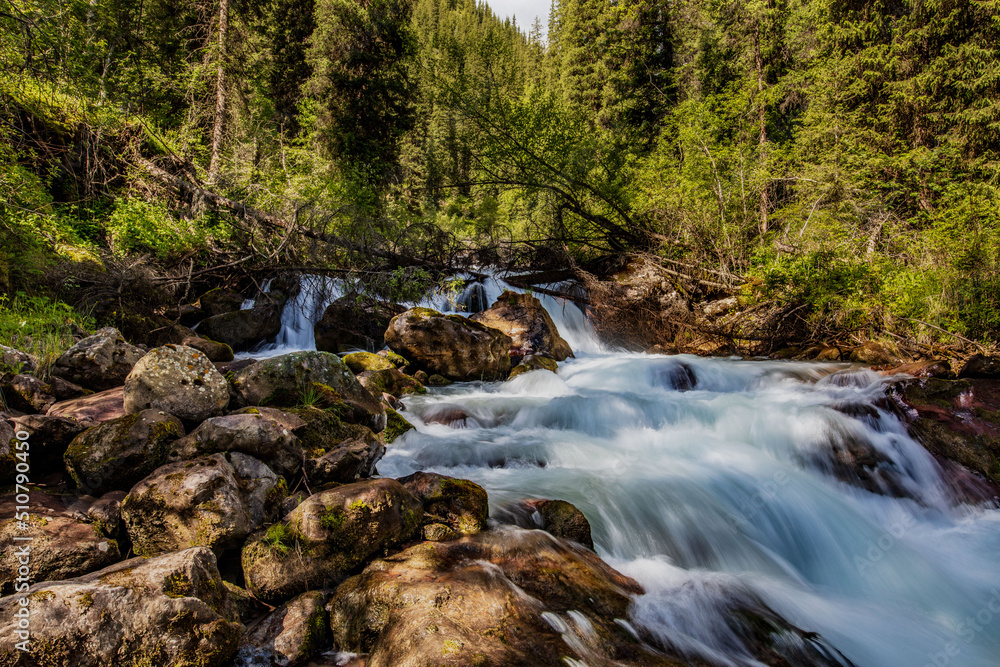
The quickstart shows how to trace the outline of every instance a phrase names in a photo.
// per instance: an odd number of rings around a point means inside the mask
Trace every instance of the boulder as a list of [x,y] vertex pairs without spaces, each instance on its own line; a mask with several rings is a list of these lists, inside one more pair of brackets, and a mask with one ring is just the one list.
[[472,319],[494,329],[500,330],[512,339],[512,355],[520,357],[535,355],[549,357],[561,362],[574,354],[567,342],[561,338],[555,324],[538,299],[530,295],[505,290],[488,310],[472,315]]
[[391,319],[403,310],[397,306],[385,304],[371,299],[359,299],[353,296],[345,296],[334,301],[324,312],[323,316],[314,326],[316,348],[321,351],[340,352],[356,348],[374,350],[382,347],[384,333]]
[[132,414],[148,409],[162,410],[188,422],[199,422],[222,413],[229,404],[229,389],[227,381],[215,368],[203,352],[186,346],[167,345],[153,349],[139,361],[126,378],[124,388],[124,405],[126,413]]
[[453,380],[502,380],[509,376],[511,366],[509,353],[513,344],[511,338],[502,332],[475,321],[456,315],[444,315],[428,308],[413,308],[393,318],[385,334],[386,343],[396,352],[402,355],[430,374],[438,374]]
[[239,413],[208,419],[189,434],[173,443],[168,456],[169,461],[182,461],[202,455],[223,452],[240,452],[267,462],[279,474],[293,476],[301,470],[303,451],[298,439],[287,426],[268,414],[259,412],[255,413]]
[[882,344],[872,341],[867,341],[862,345],[853,349],[850,354],[850,360],[854,362],[859,363],[876,366],[897,366],[901,364],[900,360],[888,349]]
[[328,614],[325,609],[326,595],[318,591],[310,591],[299,596],[276,609],[247,631],[242,638],[234,663],[234,667],[295,667],[302,664],[325,647],[329,636]]
[[200,309],[210,316],[214,316],[240,310],[244,301],[243,296],[237,292],[223,288],[214,288],[202,295],[199,300],[199,305]]
[[125,416],[124,401],[124,387],[117,387],[112,389],[56,403],[46,412],[47,416],[68,418],[81,423],[93,425],[113,420]]
[[[10,437],[17,431],[22,431],[28,434],[28,440],[30,448],[30,462],[32,476],[37,478],[64,470],[64,454],[71,441],[79,434],[86,429],[87,425],[69,419],[39,415],[26,415],[12,420],[10,424],[12,429]],[[16,460],[15,452],[10,446],[9,438],[3,438],[0,433],[0,483],[11,483],[14,479]]]
[[425,516],[425,521],[443,523],[464,534],[476,534],[486,528],[489,514],[488,494],[481,486],[470,481],[421,471],[399,479],[399,483],[421,501]]
[[62,401],[92,394],[93,392],[61,378],[55,377],[50,377],[49,382],[57,399]]
[[510,379],[511,379],[528,372],[536,370],[546,370],[557,374],[558,369],[557,362],[548,357],[533,355],[528,355],[522,359],[520,363],[511,370]]
[[378,371],[398,368],[393,362],[385,357],[368,352],[354,352],[343,357],[344,362],[353,373],[358,374],[367,371]]
[[258,598],[273,605],[311,589],[333,586],[374,555],[414,537],[419,529],[423,513],[419,501],[395,480],[378,479],[349,484],[315,494],[306,499],[280,522],[252,536],[243,548],[242,561],[247,588]]
[[424,667],[428,665],[508,665],[531,666],[570,664],[676,667],[681,663],[650,650],[614,619],[627,619],[631,596],[643,592],[637,583],[608,567],[594,555],[537,532],[525,532],[512,528],[447,542],[425,542],[373,563],[338,587],[328,605],[334,644],[340,650],[368,654],[367,667]]
[[527,529],[538,528],[558,537],[580,544],[593,551],[594,546],[589,522],[579,509],[567,501],[543,499],[526,499],[507,506],[498,511],[498,519]]
[[[100,569],[121,560],[118,543],[104,535],[99,528],[90,523],[79,520],[75,513],[59,498],[35,491],[31,496],[30,510],[23,522],[16,518],[18,504],[13,494],[0,496],[0,552],[3,562],[9,566],[0,569],[0,594],[7,595],[15,592],[17,553],[19,547],[30,546],[30,569],[32,582],[73,578]],[[18,537],[32,537],[31,543],[17,540]]]
[[56,402],[56,397],[52,386],[31,375],[20,374],[11,376],[2,383],[2,394],[9,407],[22,412],[31,414],[44,413]]
[[195,336],[189,336],[184,338],[180,341],[180,345],[186,346],[197,350],[203,353],[212,362],[220,363],[231,362],[235,359],[233,350],[229,345],[212,340],[207,338]]
[[101,391],[117,387],[123,384],[129,373],[144,353],[141,349],[127,343],[121,333],[116,329],[110,327],[99,330],[93,335],[81,340],[59,357],[52,368],[51,374],[92,390]]
[[963,378],[988,379],[995,379],[1000,378],[1000,357],[975,354],[967,360],[958,373],[958,377]]
[[385,453],[385,444],[369,430],[365,436],[330,444],[325,452],[320,453],[314,450],[311,457],[304,461],[304,473],[310,484],[319,486],[331,483],[348,483],[369,477],[375,473],[375,466]]
[[393,409],[387,407],[386,411],[387,415],[387,425],[385,429],[381,434],[386,444],[390,444],[407,432],[414,429],[413,425],[408,422],[400,413]]
[[150,559],[135,558],[74,579],[34,585],[30,597],[31,621],[31,652],[16,650],[20,594],[0,599],[0,664],[15,667],[36,667],[40,665],[71,665],[75,667],[105,667],[109,665],[198,665],[202,667],[222,667],[229,664],[243,630],[218,571],[215,556],[206,548],[194,548]]
[[[343,421],[335,410],[325,410],[312,406],[299,408],[289,408],[284,411],[287,419],[296,419],[298,423],[289,422],[294,433],[299,439],[306,456],[312,458],[323,456],[334,444],[349,440],[366,440],[375,436],[368,427]],[[260,410],[262,414],[267,412],[268,408],[247,408],[246,410]]]
[[38,361],[35,356],[5,345],[0,344],[0,374],[7,373],[17,374],[22,373],[32,373],[37,369]]
[[280,315],[285,299],[278,299],[274,303],[265,299],[259,301],[253,308],[225,313],[207,318],[197,325],[197,333],[203,337],[229,345],[233,350],[245,350],[277,336],[281,329]]
[[326,395],[338,397],[345,418],[367,426],[377,433],[385,427],[385,412],[378,400],[360,384],[355,376],[337,356],[328,352],[307,351],[288,354],[266,359],[238,372],[232,380],[232,385],[241,402],[245,405],[295,406],[303,403],[303,394],[319,391]]
[[387,394],[396,398],[409,394],[426,394],[426,388],[417,380],[392,367],[387,369],[363,372],[358,375],[358,379],[362,386],[375,396],[380,396]]
[[108,491],[128,489],[166,462],[171,443],[184,435],[183,424],[175,417],[158,410],[145,410],[136,414],[128,415],[90,428],[75,437],[67,449],[64,457],[67,470],[79,488],[87,493],[104,493]]
[[886,376],[901,375],[907,375],[917,378],[930,378],[955,379],[956,375],[949,360],[927,360],[923,361],[906,363],[881,373]]
[[237,545],[251,532],[264,523],[275,520],[286,490],[284,482],[264,464],[249,456],[235,452],[227,454],[216,454],[187,461],[164,465],[134,486],[122,503],[121,512],[136,554],[148,556],[199,546],[206,546],[218,553]]

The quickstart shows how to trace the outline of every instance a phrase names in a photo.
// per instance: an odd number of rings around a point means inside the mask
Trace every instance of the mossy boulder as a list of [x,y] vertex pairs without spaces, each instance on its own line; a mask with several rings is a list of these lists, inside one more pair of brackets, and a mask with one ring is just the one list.
[[374,434],[367,426],[343,421],[336,410],[326,410],[313,406],[297,408],[288,408],[283,411],[303,423],[293,427],[294,434],[298,437],[304,451],[310,457],[320,456],[337,443],[354,439],[366,439]]
[[407,432],[414,429],[414,426],[407,421],[399,412],[390,408],[386,408],[387,418],[387,424],[386,428],[381,434],[386,444],[390,444]]
[[326,647],[329,635],[328,615],[325,609],[327,595],[318,591],[309,591],[280,606],[251,628],[242,637],[234,664],[238,667],[263,666],[290,667],[303,664],[311,657]]
[[179,344],[185,346],[193,348],[201,352],[213,363],[221,363],[232,362],[234,359],[234,351],[228,344],[197,336],[189,336],[182,339]]
[[195,546],[207,546],[217,553],[238,545],[251,532],[264,523],[275,519],[287,489],[283,480],[264,464],[249,456],[235,452],[227,454],[217,454],[165,465],[135,485],[121,504],[121,512],[136,554],[150,556]]
[[396,398],[409,394],[426,394],[426,388],[418,381],[393,367],[387,369],[362,372],[358,377],[359,382],[370,392],[376,396],[382,396],[388,394]]
[[385,453],[385,444],[370,431],[356,438],[327,444],[323,453],[316,452],[304,461],[304,473],[311,485],[324,485],[332,483],[348,483],[372,476],[375,472],[375,466]]
[[532,355],[528,355],[522,359],[520,363],[512,369],[510,376],[510,380],[525,373],[537,370],[546,370],[555,373],[559,370],[556,360],[547,357]]
[[288,427],[268,412],[247,413],[243,412],[207,419],[189,434],[173,443],[168,456],[170,461],[182,461],[203,455],[224,452],[240,452],[267,462],[279,474],[293,476],[299,472],[302,464],[303,450],[299,440]]
[[472,319],[494,329],[500,330],[512,339],[512,355],[519,357],[534,355],[544,356],[561,361],[573,355],[571,347],[559,334],[555,324],[538,299],[528,294],[504,291],[489,309],[472,315]]
[[183,345],[166,345],[152,350],[139,361],[126,378],[124,386],[124,406],[126,413],[132,414],[150,408],[165,411],[187,422],[200,422],[208,418],[222,414],[230,400],[228,383],[203,352]]
[[240,310],[244,299],[242,295],[235,291],[224,288],[214,288],[203,294],[199,300],[199,304],[200,309],[210,316],[214,316]]
[[126,490],[166,462],[171,443],[184,435],[183,425],[177,418],[159,410],[144,410],[139,413],[122,417],[88,429],[75,437],[67,449],[64,458],[67,470],[79,489],[89,494],[99,494],[114,490]]
[[[72,578],[100,569],[119,561],[121,557],[117,541],[106,536],[98,526],[79,517],[77,510],[60,497],[34,491],[31,495],[31,507],[26,528],[15,518],[17,504],[14,494],[0,496],[0,557],[7,566],[0,569],[0,595],[14,594],[15,579],[17,575],[18,549],[30,545],[31,582]],[[32,538],[30,543],[16,540],[27,536]]]
[[232,380],[232,386],[243,405],[254,406],[265,405],[277,407],[302,405],[304,395],[314,391],[317,385],[338,397],[343,407],[343,415],[346,419],[367,426],[377,433],[385,427],[385,413],[379,401],[359,383],[356,377],[338,356],[327,352],[307,351],[283,355],[263,360],[238,372]]
[[395,480],[379,479],[349,484],[315,494],[306,499],[279,523],[252,536],[243,548],[242,563],[248,589],[259,599],[272,604],[282,602],[311,589],[333,586],[374,555],[414,537],[419,530],[423,514],[420,502]]
[[430,374],[438,374],[453,380],[505,380],[510,372],[510,353],[512,341],[505,333],[475,321],[456,315],[444,315],[428,308],[413,308],[393,318],[385,334],[385,341],[392,350],[412,361],[414,365]]
[[580,544],[593,551],[594,546],[590,525],[582,511],[567,501],[543,499],[525,499],[502,508],[498,513],[498,520],[512,523],[523,528],[536,528],[544,530],[555,536]]
[[378,351],[378,356],[382,357],[392,363],[394,367],[403,370],[409,365],[409,361],[407,359],[391,350],[385,349]]
[[27,653],[15,649],[20,594],[0,599],[0,664],[12,667],[30,667],[68,665],[75,667],[105,667],[110,664],[134,667],[160,665],[214,667],[229,665],[244,631],[218,571],[215,557],[208,548],[198,547],[149,559],[135,558],[74,579],[36,584],[31,591],[31,650]]
[[245,310],[239,309],[211,316],[201,321],[197,326],[197,335],[228,345],[235,350],[245,350],[277,336],[281,329],[281,313],[288,298],[284,292],[273,289],[271,293],[259,295],[253,307]]
[[18,374],[4,378],[0,384],[0,392],[8,407],[29,414],[44,414],[57,400],[53,386],[31,375]]
[[398,480],[406,489],[421,501],[427,522],[442,522],[463,534],[474,534],[486,529],[489,513],[488,494],[482,487],[471,481],[421,471]]
[[366,371],[375,371],[393,369],[398,368],[390,360],[380,355],[367,352],[354,352],[343,357],[344,362],[356,375]]
[[110,389],[122,385],[135,364],[145,355],[142,350],[128,343],[117,329],[109,327],[98,331],[93,335],[79,341],[57,359],[51,370],[51,374],[92,390],[99,391]]

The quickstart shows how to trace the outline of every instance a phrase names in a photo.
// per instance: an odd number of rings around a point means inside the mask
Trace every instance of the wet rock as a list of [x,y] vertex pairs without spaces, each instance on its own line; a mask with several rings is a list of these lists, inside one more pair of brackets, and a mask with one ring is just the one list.
[[682,392],[689,391],[697,387],[698,381],[696,373],[690,364],[680,361],[672,360],[668,363],[653,366],[651,370],[653,376],[652,380],[654,384]]
[[398,368],[394,363],[385,357],[375,354],[367,352],[354,352],[343,357],[344,362],[353,373],[358,374],[367,371],[377,371],[394,369]]
[[463,408],[457,405],[444,403],[435,406],[423,416],[424,422],[428,424],[436,423],[455,428],[465,428],[471,426],[478,426],[479,422]]
[[462,535],[457,531],[448,525],[441,523],[431,523],[424,526],[422,531],[423,537],[426,541],[437,542],[448,541],[458,539]]
[[[918,499],[914,489],[909,489],[904,482],[905,476],[890,457],[863,438],[843,428],[830,428],[828,447],[816,452],[808,462],[814,466],[841,481],[877,494],[892,497]],[[863,419],[869,418],[868,412],[857,415]]]
[[958,373],[958,377],[963,378],[988,379],[996,379],[1000,378],[1000,358],[993,356],[988,356],[980,354],[975,354],[967,360]]
[[325,609],[326,595],[316,590],[302,594],[276,609],[243,635],[233,667],[295,667],[302,664],[325,647],[329,634],[328,615]]
[[243,548],[242,562],[248,590],[264,602],[279,603],[305,591],[334,585],[373,555],[412,538],[420,527],[422,516],[420,502],[395,480],[377,479],[346,485],[315,494],[306,499],[281,522],[253,535]]
[[884,372],[883,375],[889,376],[901,374],[911,376],[917,378],[928,378],[955,379],[956,374],[952,368],[951,363],[947,360],[928,360],[916,362],[906,363]]
[[511,523],[520,527],[529,529],[536,528],[544,530],[557,537],[575,542],[593,550],[594,546],[589,522],[581,511],[570,503],[562,500],[536,499],[526,499],[503,508],[498,514],[498,520]]
[[221,288],[214,288],[201,296],[199,300],[199,308],[209,316],[214,316],[240,310],[244,300],[241,294],[232,290]]
[[[0,496],[0,553],[6,566],[0,569],[0,594],[7,595],[15,592],[19,547],[30,546],[30,569],[32,582],[73,578],[102,568],[121,560],[118,543],[105,535],[94,525],[82,521],[58,498],[38,492],[32,492],[29,515],[21,522],[17,517],[17,503],[13,494]],[[17,540],[17,538],[31,537],[30,543]]]
[[88,427],[84,424],[60,417],[50,417],[42,415],[27,415],[13,419],[10,423],[10,436],[6,438],[0,432],[0,483],[9,483],[14,480],[16,461],[16,452],[10,445],[10,440],[18,430],[28,434],[27,440],[30,448],[30,463],[32,476],[37,478],[64,470],[64,454],[71,441]]
[[52,369],[51,374],[87,388],[99,391],[110,389],[123,385],[126,377],[145,352],[126,342],[119,330],[108,327],[98,331],[93,335],[81,340],[57,359]]
[[31,652],[22,652],[15,649],[19,594],[0,599],[0,664],[16,667],[36,667],[40,665],[72,665],[76,667],[105,667],[110,664],[131,665],[198,665],[202,667],[222,667],[228,664],[235,652],[243,630],[220,577],[214,555],[207,548],[194,548],[151,559],[132,559],[75,579],[51,582],[33,588],[31,595]]
[[875,366],[897,366],[901,364],[900,360],[888,349],[882,344],[872,341],[868,341],[861,346],[854,348],[850,354],[850,360],[854,362]]
[[426,388],[417,380],[392,367],[387,369],[372,371],[364,371],[358,377],[359,383],[375,396],[386,394],[398,398],[408,394],[421,394],[426,393]]
[[345,296],[334,301],[325,311],[320,321],[315,324],[314,329],[316,348],[321,351],[340,352],[355,348],[374,350],[383,346],[384,342],[383,336],[392,318],[404,310],[397,306],[384,304],[371,299],[363,299],[359,301],[355,296]]
[[228,345],[235,350],[247,349],[261,342],[274,338],[281,330],[281,312],[288,298],[283,292],[273,291],[271,294],[260,294],[253,307],[246,310],[236,310],[215,315],[207,318],[200,322],[197,328],[198,335]]
[[200,422],[208,418],[222,414],[230,400],[228,383],[202,352],[186,346],[167,345],[152,350],[137,363],[125,380],[124,391],[124,405],[126,413],[132,414],[147,409],[161,410],[189,422]]
[[398,480],[406,489],[421,501],[426,521],[443,523],[464,534],[476,534],[486,528],[489,514],[488,494],[482,487],[470,481],[421,471]]
[[241,453],[235,452],[228,454],[217,454],[163,466],[134,486],[122,503],[121,512],[136,553],[144,557],[197,546],[206,546],[219,553],[230,547],[236,546],[251,532],[264,523],[275,519],[286,489],[283,481],[263,463]]
[[642,592],[637,583],[615,571],[590,553],[536,532],[524,532],[512,528],[447,542],[424,542],[369,565],[361,574],[346,580],[335,592],[328,605],[335,645],[341,650],[368,654],[368,667],[421,667],[432,664],[467,665],[555,665],[574,660],[573,664],[666,667],[680,663],[647,649],[614,619],[627,619],[631,596]]
[[179,344],[188,347],[195,349],[203,353],[211,362],[218,363],[232,362],[234,359],[234,354],[233,350],[229,345],[212,340],[207,338],[195,336],[190,336],[182,339]]
[[400,413],[393,409],[387,407],[386,411],[387,415],[387,424],[386,428],[381,434],[386,444],[391,444],[397,439],[407,432],[414,429],[413,425],[408,422]]
[[45,413],[51,417],[61,417],[92,425],[109,421],[125,416],[124,401],[124,387],[117,387],[112,389],[56,403]]
[[145,410],[133,415],[128,415],[88,429],[73,439],[65,454],[66,469],[79,488],[85,492],[99,494],[114,490],[126,490],[166,462],[171,443],[184,435],[183,425],[177,418],[158,410]]
[[381,440],[369,431],[366,436],[329,444],[326,451],[306,459],[304,463],[304,472],[311,485],[322,485],[333,483],[348,483],[369,477],[375,473],[375,466],[385,453],[385,446]]
[[536,370],[546,370],[557,374],[558,368],[556,361],[547,357],[532,355],[528,355],[522,359],[520,363],[512,369],[510,376],[510,380],[522,374]]
[[33,376],[20,374],[12,376],[3,382],[2,389],[3,398],[12,409],[31,414],[44,413],[57,401],[52,386]]
[[509,353],[513,344],[511,338],[500,331],[457,315],[445,315],[426,308],[413,308],[394,318],[385,333],[386,343],[396,352],[411,360],[417,366],[431,374],[438,374],[453,380],[501,380],[508,378],[511,368]]
[[339,397],[345,418],[367,426],[377,433],[385,427],[385,412],[377,399],[361,385],[353,374],[336,355],[325,352],[294,352],[261,361],[237,373],[232,381],[232,385],[243,404],[253,406],[266,404],[278,407],[302,404],[303,391],[320,390]]
[[506,290],[488,310],[472,315],[472,319],[494,329],[500,330],[512,339],[512,349],[519,358],[529,355],[545,356],[560,361],[574,355],[569,345],[559,334],[556,326],[537,298],[527,294],[521,294]]
[[33,373],[37,368],[38,361],[35,356],[5,345],[0,344],[0,374],[7,373],[15,374],[24,373]]
[[203,455],[224,452],[240,452],[268,462],[275,471],[282,475],[293,476],[300,471],[303,457],[302,446],[291,430],[270,415],[258,412],[227,415],[206,420],[189,434],[173,443],[168,456],[169,461],[183,461]]

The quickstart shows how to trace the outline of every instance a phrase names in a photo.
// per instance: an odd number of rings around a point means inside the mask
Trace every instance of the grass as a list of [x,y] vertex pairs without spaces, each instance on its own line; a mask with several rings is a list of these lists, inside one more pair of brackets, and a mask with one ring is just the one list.
[[[91,317],[79,313],[66,303],[41,296],[29,296],[22,291],[12,295],[0,294],[0,343],[33,355],[38,358],[38,369],[35,374],[45,380],[52,365],[58,357],[76,342],[72,332],[73,322],[85,330],[94,330],[95,324]],[[16,372],[22,369],[6,368],[0,370],[4,372]]]

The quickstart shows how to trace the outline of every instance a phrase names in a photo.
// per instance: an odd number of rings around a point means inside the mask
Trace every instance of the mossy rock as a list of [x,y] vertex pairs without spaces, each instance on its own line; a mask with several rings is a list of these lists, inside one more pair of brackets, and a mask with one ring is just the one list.
[[396,411],[390,408],[386,408],[387,418],[387,424],[386,428],[381,434],[386,444],[390,444],[407,432],[414,429],[414,426],[411,424]]
[[464,534],[475,534],[485,529],[487,525],[489,510],[488,494],[481,486],[468,480],[454,478],[443,475],[421,471],[398,480],[408,491],[421,500],[425,513],[429,519],[447,524],[457,531]]
[[537,370],[546,370],[556,374],[558,370],[558,363],[553,359],[543,356],[529,355],[522,360],[520,364],[513,369],[510,375],[510,380],[525,373]]
[[366,371],[378,371],[398,368],[391,360],[379,355],[366,352],[354,352],[343,357],[344,362],[356,375]]
[[437,387],[441,387],[451,385],[452,381],[439,374],[433,374],[429,376],[426,384],[430,386]]
[[398,398],[408,394],[424,394],[427,390],[420,382],[413,378],[404,374],[394,367],[387,369],[372,371],[364,371],[359,377],[360,383],[374,395],[379,396],[386,393]]

